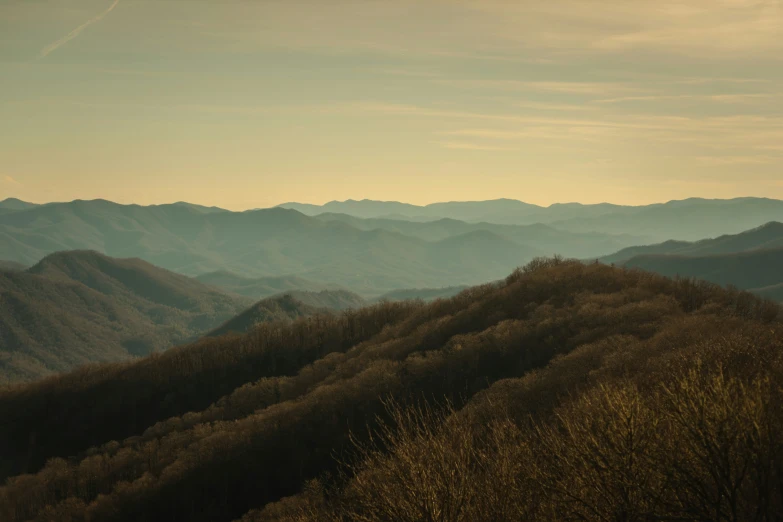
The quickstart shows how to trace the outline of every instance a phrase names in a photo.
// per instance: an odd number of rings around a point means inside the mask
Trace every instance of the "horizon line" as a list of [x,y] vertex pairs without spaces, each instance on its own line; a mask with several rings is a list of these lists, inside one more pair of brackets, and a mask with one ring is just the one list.
[[287,205],[297,205],[322,208],[331,204],[360,203],[396,204],[425,209],[434,205],[449,204],[472,203],[512,202],[543,209],[559,205],[571,205],[592,206],[609,205],[621,207],[645,207],[692,200],[715,201],[730,201],[746,199],[753,199],[775,201],[783,201],[783,199],[772,198],[764,196],[739,196],[731,198],[710,198],[698,196],[656,202],[644,204],[634,204],[614,203],[607,201],[595,203],[585,203],[574,201],[555,202],[548,205],[541,205],[512,198],[498,198],[482,200],[459,200],[435,201],[425,204],[418,204],[395,200],[379,200],[366,198],[360,199],[331,200],[320,204],[297,201],[287,201],[267,207],[250,207],[239,210],[234,210],[216,205],[197,203],[181,200],[172,202],[144,204],[138,203],[123,203],[103,198],[83,199],[79,198],[71,200],[38,202],[25,200],[13,196],[0,200],[0,204],[11,201],[38,206],[84,202],[104,202],[122,206],[154,207],[180,205],[188,205],[221,210],[229,212],[245,212],[278,208],[283,208]]

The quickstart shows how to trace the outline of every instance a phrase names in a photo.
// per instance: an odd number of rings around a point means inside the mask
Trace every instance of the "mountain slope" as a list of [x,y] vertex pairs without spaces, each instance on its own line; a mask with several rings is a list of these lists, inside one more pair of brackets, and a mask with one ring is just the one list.
[[694,277],[722,285],[733,285],[742,289],[751,290],[783,284],[783,248],[764,249],[728,254],[697,256],[665,255],[648,255],[632,257],[623,264],[627,267],[638,268],[670,276]]
[[231,333],[244,333],[250,331],[260,323],[289,321],[304,317],[318,315],[331,314],[330,309],[314,307],[299,300],[289,294],[264,299],[228,321],[216,329],[208,333],[208,337],[215,337]]
[[0,260],[0,270],[16,271],[20,271],[26,268],[23,264],[11,261]]
[[430,301],[441,298],[450,298],[467,289],[467,286],[450,287],[433,289],[403,289],[392,291],[377,297],[375,301],[393,301],[416,300]]
[[26,271],[0,272],[0,380],[11,381],[31,379],[91,362],[119,361],[166,348],[215,327],[244,309],[249,301],[245,298],[226,294],[189,278],[158,268],[136,259],[113,259],[94,252],[78,251],[53,254]]
[[293,291],[312,291],[335,290],[341,289],[338,285],[321,283],[295,276],[285,276],[254,278],[243,277],[226,271],[218,271],[200,275],[195,278],[199,281],[230,292],[256,299],[260,299],[284,292]]
[[[711,419],[731,443],[732,455],[779,469],[783,420],[778,391],[783,380],[783,333],[780,307],[741,292],[601,265],[551,260],[535,262],[496,285],[477,287],[433,304],[389,303],[335,317],[321,316],[265,325],[242,337],[210,339],[134,363],[84,370],[0,393],[0,448],[5,474],[32,473],[13,477],[0,490],[0,516],[3,520],[182,521],[281,520],[332,520],[330,509],[350,509],[348,520],[427,520],[427,511],[403,517],[371,510],[415,505],[415,499],[436,499],[423,506],[465,506],[464,520],[566,520],[583,504],[560,502],[552,492],[564,491],[597,499],[602,520],[628,519],[628,485],[665,485],[657,498],[635,488],[630,507],[644,519],[669,519],[700,506],[692,504],[644,512],[648,497],[677,501],[671,487],[688,503],[692,487],[720,491],[723,485],[710,486],[711,467],[689,481],[640,480],[622,465],[630,462],[647,477],[659,477],[658,470],[672,469],[672,456],[712,467],[711,458],[700,459],[686,426],[678,431],[669,419]],[[755,482],[756,467],[740,485],[754,506],[774,515],[782,478],[773,473]],[[413,439],[378,436],[391,398],[401,405],[424,403],[425,415],[392,416],[391,434],[411,419]],[[666,397],[692,397],[693,406],[720,404],[722,409],[676,415]],[[442,423],[432,414],[443,400],[449,400],[455,413]],[[750,383],[742,388],[732,383],[721,396],[721,378]],[[633,427],[632,438],[624,431],[602,431],[625,423]],[[766,430],[749,444],[754,425]],[[668,412],[652,424],[650,412]],[[772,388],[773,401],[756,395]],[[607,466],[583,460],[592,454]],[[735,512],[745,514],[746,505],[737,503]],[[382,448],[371,446],[370,431]],[[716,396],[691,395],[716,390]],[[505,509],[528,508],[513,515]]]
[[665,254],[689,256],[700,256],[716,254],[726,254],[761,249],[783,248],[783,223],[773,221],[752,229],[736,234],[728,234],[713,238],[693,242],[675,241],[668,241],[654,245],[630,247],[599,259],[601,261],[607,263],[621,263],[633,257],[641,255],[656,255]]

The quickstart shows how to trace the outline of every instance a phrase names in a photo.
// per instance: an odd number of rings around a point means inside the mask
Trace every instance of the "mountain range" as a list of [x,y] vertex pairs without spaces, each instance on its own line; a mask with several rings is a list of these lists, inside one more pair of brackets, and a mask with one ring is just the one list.
[[138,259],[113,259],[92,251],[73,251],[53,254],[26,270],[0,271],[0,382],[27,380],[66,370],[87,363],[120,361],[163,350],[213,329],[241,312],[253,302],[248,298],[223,292],[192,279],[154,266]]
[[217,271],[231,272],[245,278],[295,277],[317,282],[326,288],[343,287],[370,297],[401,288],[428,288],[480,283],[500,277],[515,267],[537,256],[558,253],[579,257],[598,256],[640,242],[637,236],[613,236],[599,233],[573,234],[545,226],[509,227],[451,222],[419,225],[403,222],[356,224],[333,216],[318,218],[281,208],[242,212],[207,209],[181,204],[151,206],[121,205],[101,200],[77,202],[47,204],[0,214],[0,259],[31,265],[50,253],[69,250],[94,250],[113,257],[136,257],[167,269],[191,276],[198,276]]
[[668,239],[695,240],[727,233],[737,233],[770,221],[783,221],[783,201],[761,198],[740,198],[725,200],[691,198],[641,206],[627,206],[604,203],[588,205],[576,203],[555,204],[545,207],[508,199],[486,201],[437,203],[421,206],[391,202],[364,200],[333,201],[321,206],[286,202],[281,207],[295,209],[310,216],[331,213],[345,214],[361,218],[389,218],[412,221],[431,221],[441,219],[454,219],[472,223],[481,222],[518,225],[547,224],[561,230],[578,233],[593,232],[618,235],[627,234],[644,237],[648,242],[663,241]]

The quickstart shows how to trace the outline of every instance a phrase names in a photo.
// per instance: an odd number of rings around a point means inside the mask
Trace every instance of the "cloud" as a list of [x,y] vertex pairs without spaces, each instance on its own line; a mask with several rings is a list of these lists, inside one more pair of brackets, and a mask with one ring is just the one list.
[[519,108],[549,111],[594,111],[599,109],[597,107],[583,104],[559,104],[535,102],[516,102],[512,104]]
[[23,186],[21,182],[18,181],[9,175],[5,175],[2,179],[7,184],[13,185],[14,186],[19,187]]
[[54,42],[42,49],[39,55],[39,59],[44,58],[59,48],[80,35],[88,27],[100,21],[112,11],[113,11],[118,4],[120,0],[114,0],[111,6],[105,11],[94,17],[72,31],[62,38]]
[[779,162],[783,163],[783,158],[776,158],[767,156],[755,155],[753,156],[702,156],[696,157],[697,161],[702,164],[713,166],[742,165],[764,165]]
[[481,144],[466,142],[457,142],[447,141],[445,142],[438,142],[439,145],[447,149],[481,151],[506,151],[517,150],[516,148]]
[[636,96],[628,96],[613,98],[608,98],[592,100],[592,103],[603,104],[616,104],[628,102],[647,101],[654,102],[672,100],[686,100],[709,101],[721,103],[750,103],[754,101],[763,100],[783,96],[781,93],[741,93],[739,94],[714,94],[710,95],[688,94],[664,95]]

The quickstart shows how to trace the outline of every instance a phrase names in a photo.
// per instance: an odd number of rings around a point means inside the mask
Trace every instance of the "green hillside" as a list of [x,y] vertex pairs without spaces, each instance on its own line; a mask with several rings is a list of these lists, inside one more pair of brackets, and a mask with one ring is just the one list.
[[153,266],[137,259],[113,259],[88,250],[53,254],[26,271],[0,272],[0,381],[5,382],[30,379],[71,369],[84,363],[118,361],[164,349],[214,328],[243,310],[250,302],[245,298],[225,293],[186,277]]
[[754,250],[729,254],[698,256],[658,255],[636,256],[625,262],[624,266],[643,269],[669,276],[692,277],[706,280],[722,285],[732,285],[748,290],[759,289],[783,284],[783,248],[763,250]]

